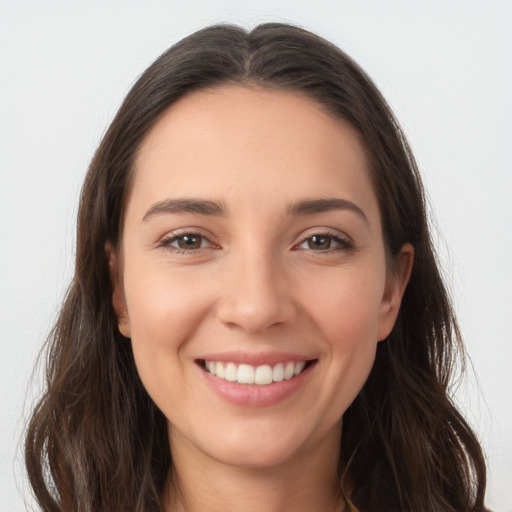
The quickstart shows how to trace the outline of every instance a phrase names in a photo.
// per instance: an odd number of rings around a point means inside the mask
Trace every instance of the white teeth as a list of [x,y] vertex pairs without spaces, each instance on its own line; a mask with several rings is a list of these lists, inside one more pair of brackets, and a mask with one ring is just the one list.
[[288,380],[300,374],[304,369],[306,365],[306,361],[278,363],[273,366],[267,365],[261,365],[256,367],[246,364],[237,365],[232,362],[225,363],[212,361],[205,361],[205,367],[210,374],[231,382],[237,382],[240,384],[246,384],[267,385],[285,380]]
[[254,384],[254,376],[255,372],[253,367],[249,365],[245,364],[240,364],[238,368],[237,378],[237,382],[241,384]]
[[296,376],[300,374],[303,370],[305,366],[305,362],[303,361],[299,362],[297,362],[294,367],[294,376]]
[[221,362],[217,362],[216,364],[215,362],[215,368],[216,376],[222,378],[224,378],[225,375],[224,368]]
[[294,375],[295,366],[293,362],[288,362],[290,363],[287,363],[284,369],[284,379],[287,380],[291,379]]
[[231,362],[226,365],[224,378],[229,381],[234,382],[237,380],[237,368],[235,364]]
[[273,383],[273,374],[272,367],[268,365],[264,365],[257,367],[255,372],[254,383],[258,385],[267,385]]
[[273,376],[272,374],[273,381],[278,382],[283,380],[284,378],[284,367],[282,363],[279,363],[274,366],[273,371]]

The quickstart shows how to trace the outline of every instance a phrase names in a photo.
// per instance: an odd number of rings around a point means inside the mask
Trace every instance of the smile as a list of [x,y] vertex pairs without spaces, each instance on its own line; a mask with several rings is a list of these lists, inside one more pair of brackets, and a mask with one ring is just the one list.
[[307,366],[308,361],[288,362],[282,362],[272,365],[265,364],[265,365],[254,366],[247,364],[237,364],[233,362],[204,361],[204,369],[212,375],[229,382],[236,382],[240,384],[256,385],[261,386],[269,385],[275,382],[280,382],[284,380],[289,380],[301,374]]

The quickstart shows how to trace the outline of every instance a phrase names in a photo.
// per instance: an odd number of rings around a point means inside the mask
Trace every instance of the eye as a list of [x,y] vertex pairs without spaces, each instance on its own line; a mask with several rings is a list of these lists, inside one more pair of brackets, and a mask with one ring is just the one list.
[[212,247],[213,245],[207,238],[197,233],[184,233],[177,235],[171,236],[161,241],[161,246],[180,253],[193,252],[203,248]]
[[352,243],[347,239],[335,234],[329,233],[316,233],[304,239],[296,248],[299,249],[304,249],[317,252],[329,252],[337,250],[349,249],[353,247]]

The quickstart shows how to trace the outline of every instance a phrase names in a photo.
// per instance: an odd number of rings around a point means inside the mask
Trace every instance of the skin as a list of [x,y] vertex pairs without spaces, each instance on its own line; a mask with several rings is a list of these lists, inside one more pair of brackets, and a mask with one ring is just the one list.
[[[379,210],[362,145],[352,127],[332,117],[313,101],[288,92],[237,86],[191,93],[172,105],[146,136],[138,152],[134,180],[128,197],[121,248],[109,251],[115,288],[113,300],[121,332],[131,340],[139,374],[150,396],[167,417],[174,468],[168,499],[168,510],[321,511],[343,509],[337,472],[342,416],[363,385],[373,365],[377,343],[386,338],[394,324],[413,260],[413,248],[406,244],[398,256],[398,271],[391,277],[387,271]],[[296,392],[271,406],[242,407],[220,398],[208,385],[197,362],[204,354],[230,352],[258,354],[285,351],[315,361]],[[191,198],[217,202],[226,210],[223,215],[155,211],[154,205],[173,198]],[[357,206],[363,214],[352,208],[338,208],[323,212],[290,214],[288,205],[317,198],[340,198]],[[195,233],[200,248],[191,251],[180,236]],[[315,245],[313,235],[324,237]]]

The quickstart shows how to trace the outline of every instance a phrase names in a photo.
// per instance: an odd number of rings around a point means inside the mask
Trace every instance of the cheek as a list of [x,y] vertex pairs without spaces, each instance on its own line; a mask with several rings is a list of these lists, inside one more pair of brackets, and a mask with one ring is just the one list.
[[[368,377],[374,362],[378,339],[379,321],[382,297],[384,292],[385,280],[379,271],[374,272],[367,266],[365,272],[357,272],[353,269],[339,269],[324,279],[318,279],[309,287],[308,308],[324,348],[324,357],[321,361],[321,371],[325,376],[326,382],[324,400],[326,414],[330,417],[331,422],[338,420],[356,397]],[[377,261],[374,269],[380,268]]]
[[[134,358],[140,377],[149,393],[161,408],[166,406],[158,400],[162,391],[167,385],[171,375],[175,393],[186,393],[184,389],[180,390],[184,377],[185,368],[181,361],[186,355],[187,342],[192,338],[210,308],[211,300],[210,296],[200,285],[201,279],[191,273],[173,272],[167,268],[155,268],[148,270],[142,266],[125,264],[124,285]],[[168,396],[165,400],[173,400],[172,396]]]
[[353,393],[352,400],[364,383],[372,367],[378,342],[378,304],[373,295],[369,296],[361,291],[358,293],[342,294],[330,303],[329,309],[324,312],[319,328],[327,342],[333,378],[350,394],[351,389]]
[[146,271],[141,267],[134,266],[132,271],[128,268],[125,274],[125,291],[132,338],[143,338],[148,343],[166,342],[170,343],[183,337],[197,325],[207,309],[211,301],[207,287],[200,286],[203,281],[197,273],[189,272],[174,272],[170,269],[156,267]]
[[318,274],[306,284],[301,294],[307,310],[311,312],[311,317],[315,319],[327,338],[335,345],[344,345],[358,342],[362,343],[367,339],[372,342],[377,341],[377,335],[382,301],[385,285],[385,272],[384,265],[378,260],[370,265],[356,266],[334,269],[323,274]]

